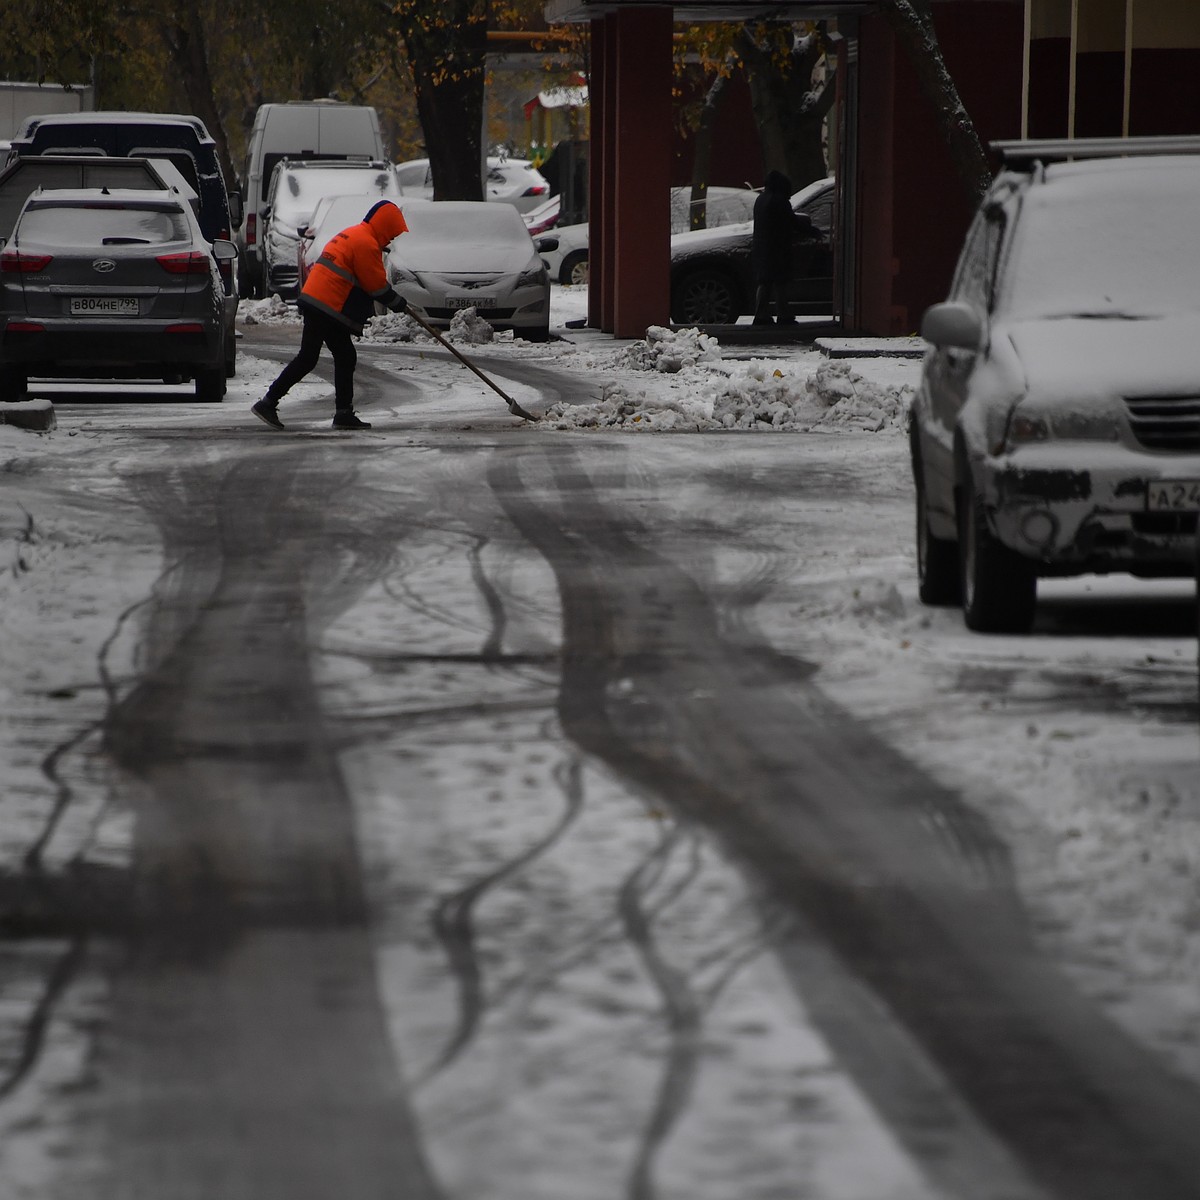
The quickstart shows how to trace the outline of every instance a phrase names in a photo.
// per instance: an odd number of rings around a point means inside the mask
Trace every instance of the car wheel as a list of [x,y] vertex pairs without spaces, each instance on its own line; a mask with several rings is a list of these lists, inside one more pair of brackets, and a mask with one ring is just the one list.
[[672,287],[671,312],[672,320],[677,324],[686,325],[733,324],[740,313],[740,299],[738,289],[732,278],[718,269],[696,270],[680,278]]
[[226,379],[233,378],[236,376],[236,342],[235,337],[232,333],[227,335],[227,343],[230,347],[226,354],[224,365],[224,375]]
[[206,368],[198,370],[195,377],[195,393],[197,401],[221,403],[226,390],[225,370],[223,366],[216,368]]
[[549,325],[544,326],[532,327],[516,331],[517,336],[532,342],[547,342],[549,339]]
[[929,529],[926,491],[923,469],[919,456],[914,447],[913,456],[913,473],[916,497],[916,538],[919,599],[925,604],[932,606],[952,606],[961,603],[962,596],[957,547],[955,543],[935,536]]
[[987,633],[1027,633],[1032,627],[1036,604],[1036,572],[1032,563],[996,539],[989,528],[982,500],[969,486],[958,503],[960,584],[964,619],[968,629]]
[[587,284],[589,279],[589,263],[587,251],[577,251],[568,255],[564,260],[560,269],[560,283],[567,285],[580,285]]
[[28,374],[25,369],[14,366],[2,366],[0,370],[0,402],[13,402],[28,399]]

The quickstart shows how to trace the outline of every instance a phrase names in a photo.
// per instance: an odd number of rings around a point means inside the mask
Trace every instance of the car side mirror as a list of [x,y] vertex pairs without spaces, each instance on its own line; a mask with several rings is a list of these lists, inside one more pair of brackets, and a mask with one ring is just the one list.
[[231,225],[235,230],[241,228],[244,217],[244,209],[242,196],[240,191],[229,191],[228,197]]
[[237,258],[239,252],[234,242],[224,239],[215,239],[212,244],[212,250],[214,258],[219,262],[224,261],[231,261]]
[[980,350],[983,338],[983,329],[981,320],[973,308],[961,302],[950,301],[934,305],[927,309],[921,322],[921,337],[938,348],[954,348],[972,351]]

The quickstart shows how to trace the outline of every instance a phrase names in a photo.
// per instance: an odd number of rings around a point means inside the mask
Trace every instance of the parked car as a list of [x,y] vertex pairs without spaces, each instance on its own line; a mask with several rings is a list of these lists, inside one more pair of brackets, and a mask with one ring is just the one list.
[[[15,158],[0,171],[0,239],[9,238],[27,198],[38,188],[57,189],[114,187],[169,191],[185,200],[199,219],[200,205],[199,196],[170,160],[158,158],[120,158],[61,155],[54,154]],[[236,372],[236,321],[238,302],[236,284],[223,285],[223,302],[226,333],[226,377],[233,377]],[[219,267],[228,268],[231,263],[219,262]]]
[[[242,222],[242,199],[239,191],[227,188],[216,145],[202,120],[194,115],[98,110],[30,116],[23,122],[12,141],[9,162],[18,157],[68,156],[165,159],[173,165],[196,193],[198,218],[203,236],[210,243],[230,239]],[[236,342],[234,328],[239,287],[236,261],[222,260],[219,265],[223,288],[231,302],[225,306],[228,332],[226,374],[233,377],[236,367]]]
[[[687,229],[691,189],[677,188],[672,189],[672,226],[676,231],[671,240],[671,317],[676,323],[697,325],[731,323],[753,311],[756,290],[751,261],[753,223],[745,215],[752,212],[756,192],[750,189],[714,188],[709,191],[709,227],[693,232]],[[792,195],[793,210],[807,214],[818,235],[797,247],[795,280],[792,293],[793,309],[799,315],[825,314],[832,309],[832,253],[830,244],[835,181],[831,178],[816,182]],[[552,278],[563,284],[586,283],[588,271],[588,225],[557,226],[535,238],[536,246]]]
[[518,211],[511,205],[498,203],[444,201],[405,208],[409,231],[394,241],[386,259],[391,287],[404,296],[412,308],[433,326],[447,327],[458,310],[473,308],[498,330],[510,330],[532,341],[548,340],[550,287],[548,276]]
[[277,163],[285,159],[294,161],[314,159],[333,160],[349,158],[370,161],[385,159],[385,148],[375,108],[323,99],[262,104],[257,110],[248,140],[243,176],[245,220],[236,239],[241,253],[240,283],[244,297],[260,297],[265,295],[260,243],[265,229],[264,209],[267,204],[272,173]]
[[[916,495],[917,557],[920,596],[927,604],[961,604],[968,628],[989,632],[1024,632],[1033,625],[1038,578],[1121,571],[1141,576],[1187,576],[1194,572],[1200,479],[1200,246],[1195,235],[1196,196],[1200,193],[1200,139],[997,144],[1006,161],[976,214],[963,246],[947,301],[928,309],[921,330],[929,345],[911,415],[911,456]],[[1192,152],[1160,154],[1164,144]]]
[[237,259],[236,245],[224,238],[208,243],[187,200],[167,191],[108,188],[37,190],[28,198],[0,255],[0,400],[16,400],[27,394],[29,377],[64,377],[194,379],[197,400],[220,401],[225,391],[224,293],[218,265]]
[[589,224],[584,223],[557,227],[534,238],[535,246],[552,280],[564,285],[576,285],[586,283],[588,278],[588,254]]
[[[728,324],[753,313],[756,294],[752,260],[753,222],[749,220],[672,235],[670,254],[671,317],[674,323],[684,325]],[[789,294],[791,312],[796,315],[822,315],[832,313],[832,228],[836,180],[829,178],[812,183],[790,197],[793,211],[808,218],[812,233],[796,235],[793,257],[793,274]]]
[[[311,266],[321,254],[329,239],[341,231],[363,220],[373,201],[356,194],[325,196],[319,201],[309,222],[300,231],[297,254],[298,287],[302,289]],[[396,202],[407,215],[415,207],[427,205],[433,202],[414,198],[404,197]]]
[[534,208],[524,211],[522,215],[531,236],[537,236],[557,225],[561,214],[561,197],[556,195],[543,202]]
[[323,196],[355,193],[361,197],[363,214],[379,199],[400,200],[402,190],[393,167],[383,160],[296,161],[285,159],[275,165],[266,207],[266,228],[262,249],[267,291],[286,300],[294,299],[298,293],[297,257],[301,231],[309,222],[318,203]]
[[[485,196],[487,200],[511,204],[524,214],[550,199],[550,187],[546,180],[528,160],[489,156],[487,160],[487,173],[485,181]],[[406,195],[432,200],[434,191],[431,167],[427,158],[404,161],[395,168]]]

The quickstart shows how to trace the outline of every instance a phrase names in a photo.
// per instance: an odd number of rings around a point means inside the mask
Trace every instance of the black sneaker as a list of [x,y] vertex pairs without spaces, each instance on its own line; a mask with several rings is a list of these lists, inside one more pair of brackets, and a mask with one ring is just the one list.
[[371,424],[360,419],[353,410],[337,410],[334,415],[332,425],[333,429],[350,430],[363,430],[372,428]]
[[278,415],[278,403],[274,403],[264,398],[253,404],[251,409],[252,413],[265,423],[273,428],[280,430],[285,428]]

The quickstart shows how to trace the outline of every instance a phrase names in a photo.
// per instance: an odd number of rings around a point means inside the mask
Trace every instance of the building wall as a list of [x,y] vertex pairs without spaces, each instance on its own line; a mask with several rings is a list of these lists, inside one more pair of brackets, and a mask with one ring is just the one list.
[[[929,102],[922,94],[914,71],[885,17],[875,14],[861,19],[859,42],[859,174],[857,199],[860,264],[857,283],[857,326],[861,331],[882,336],[915,334],[926,306],[945,298],[974,205],[957,173]],[[944,59],[983,142],[1019,136],[1023,43],[1023,5],[1017,0],[945,0],[934,4],[935,26]]]

